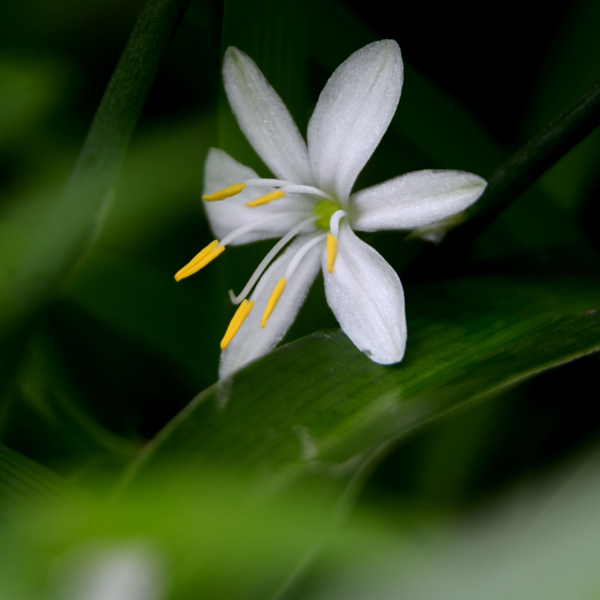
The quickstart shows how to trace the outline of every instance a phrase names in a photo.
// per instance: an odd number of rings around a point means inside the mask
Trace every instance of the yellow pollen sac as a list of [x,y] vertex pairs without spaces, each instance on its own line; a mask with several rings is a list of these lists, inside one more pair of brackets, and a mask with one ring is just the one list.
[[179,281],[190,276],[203,268],[218,256],[225,250],[225,246],[217,246],[219,242],[218,240],[214,240],[214,241],[197,254],[192,260],[175,274],[175,280]]
[[249,301],[245,299],[238,308],[232,319],[220,344],[221,350],[225,350],[228,345],[236,334],[254,306],[254,300]]
[[274,289],[269,299],[262,318],[261,323],[261,327],[264,328],[268,319],[276,305],[285,287],[286,283],[285,277],[282,277],[277,284]]
[[246,185],[242,183],[238,183],[240,184],[235,184],[209,195],[204,195],[203,199],[208,202],[216,201],[220,201],[238,194],[244,189],[245,189]]
[[327,267],[329,272],[332,273],[334,272],[334,264],[336,259],[337,253],[337,238],[333,234],[329,233],[327,237],[327,243],[326,241],[327,249]]
[[246,203],[247,207],[253,207],[265,204],[281,198],[285,196],[284,192],[280,190],[276,190],[267,194],[256,199]]

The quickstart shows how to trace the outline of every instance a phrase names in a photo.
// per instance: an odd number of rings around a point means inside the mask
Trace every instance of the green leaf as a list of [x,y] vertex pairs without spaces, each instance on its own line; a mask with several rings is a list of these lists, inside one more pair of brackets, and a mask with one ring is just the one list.
[[0,443],[0,517],[10,520],[15,520],[33,509],[48,507],[66,507],[80,502],[84,495],[77,488],[42,466],[5,446]]
[[[0,422],[0,441],[35,459],[81,486],[96,489],[114,473],[119,473],[127,462],[136,454],[138,444],[110,430],[112,422],[96,409],[81,389],[81,378],[92,387],[101,387],[89,373],[79,371],[80,379],[73,372],[73,361],[68,365],[61,347],[60,336],[39,331],[32,336],[17,376],[17,384],[3,404]],[[75,334],[64,321],[58,323],[62,335],[71,342]],[[85,344],[76,342],[78,351],[90,359],[94,355]],[[103,406],[114,407],[116,403],[113,394],[103,398]],[[101,334],[95,333],[94,342],[101,343]],[[70,307],[69,314],[76,319],[77,311]],[[101,366],[98,372],[105,373],[109,370]],[[87,332],[94,331],[87,321]]]
[[[522,600],[588,600],[599,596],[600,580],[596,559],[600,550],[600,539],[597,533],[600,522],[600,486],[599,481],[600,457],[596,448],[591,456],[580,458],[541,480],[522,485],[477,512],[476,518],[419,527],[414,525],[393,530],[383,519],[380,525],[363,532],[357,526],[365,523],[363,514],[337,538],[325,554],[329,560],[317,584],[306,594],[300,593],[293,598],[307,599],[347,600],[412,598],[422,600],[471,600],[512,598]],[[383,510],[379,510],[376,518],[381,519]]]
[[281,483],[312,472],[342,481],[358,473],[381,448],[428,421],[475,400],[500,391],[540,372],[600,348],[600,284],[591,278],[540,279],[490,276],[435,284],[407,289],[408,345],[404,362],[393,366],[376,365],[358,351],[340,330],[320,332],[278,349],[203,392],[162,431],[131,473],[137,477],[166,468],[179,469],[191,476],[197,466],[208,462],[216,469],[232,468],[254,473]]
[[[218,477],[203,476],[192,481],[174,482],[167,472],[151,484],[118,502],[97,503],[68,510],[43,510],[17,528],[0,529],[0,596],[12,599],[43,599],[92,598],[91,593],[74,595],[68,593],[75,582],[88,579],[87,589],[98,589],[97,581],[109,581],[128,598],[151,596],[129,595],[120,581],[130,581],[126,550],[149,549],[159,559],[149,578],[145,568],[132,571],[136,579],[155,581],[165,586],[166,593],[155,598],[225,600],[269,598],[304,556],[311,550],[326,528],[328,519],[324,497],[318,489],[311,488],[291,497],[249,502],[247,487],[242,480],[221,473]],[[92,568],[99,557],[114,554],[123,560],[117,560],[118,572]],[[95,572],[104,578],[89,577]]]
[[94,241],[113,193],[125,154],[141,111],[162,59],[187,4],[187,0],[150,0],[140,16],[98,109],[78,158],[57,208],[46,227],[38,233],[0,300],[0,337],[4,338],[3,348],[10,349],[0,357],[5,370],[13,361],[15,339],[21,338],[22,330],[39,306],[83,257]]

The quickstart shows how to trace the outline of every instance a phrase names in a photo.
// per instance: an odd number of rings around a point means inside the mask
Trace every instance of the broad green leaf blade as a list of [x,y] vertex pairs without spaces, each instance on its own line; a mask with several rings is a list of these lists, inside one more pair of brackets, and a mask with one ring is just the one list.
[[0,358],[5,369],[11,362],[14,354],[13,340],[20,337],[22,327],[26,325],[37,308],[82,258],[93,242],[101,225],[115,186],[125,154],[141,111],[162,59],[187,4],[187,0],[150,0],[140,16],[98,109],[70,178],[55,212],[47,225],[34,240],[0,301],[0,337],[4,338],[3,348],[10,348],[10,352],[2,352]]
[[84,496],[77,488],[46,468],[1,444],[0,445],[0,518],[15,520],[31,510],[47,507],[65,507],[81,502]]
[[514,277],[485,277],[447,282],[407,289],[409,342],[403,363],[389,367],[375,364],[361,354],[340,331],[321,332],[283,347],[203,392],[160,434],[132,473],[140,475],[168,466],[192,473],[199,463],[257,473],[281,482],[311,472],[337,478],[354,475],[376,450],[426,422],[471,401],[499,391],[537,373],[600,348],[600,284],[595,279],[534,279]]

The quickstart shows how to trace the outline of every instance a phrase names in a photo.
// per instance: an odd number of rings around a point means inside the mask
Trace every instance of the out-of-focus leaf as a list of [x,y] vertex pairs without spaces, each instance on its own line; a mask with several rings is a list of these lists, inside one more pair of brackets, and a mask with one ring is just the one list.
[[108,215],[97,244],[99,248],[122,252],[143,248],[187,220],[192,230],[203,217],[200,197],[203,162],[209,147],[215,143],[216,131],[214,120],[207,114],[199,118],[187,119],[161,127],[155,127],[133,141],[124,163],[117,191],[120,202],[116,203]]
[[[68,577],[84,576],[88,559],[139,547],[162,559],[159,573],[168,598],[187,600],[201,598],[225,600],[282,597],[317,600],[410,598],[416,600],[504,598],[557,600],[595,598],[599,583],[597,567],[599,503],[598,454],[588,461],[571,464],[561,473],[506,495],[471,519],[420,522],[396,504],[391,512],[379,506],[376,513],[363,506],[340,532],[327,528],[327,495],[317,488],[308,487],[276,499],[267,492],[248,496],[247,479],[220,473],[218,477],[210,477],[199,467],[193,479],[177,482],[165,473],[110,505],[40,511],[16,530],[0,530],[0,592],[17,600],[47,598]],[[306,579],[289,595],[273,595],[302,556],[325,534],[327,539]]]
[[150,0],[140,16],[99,107],[85,142],[62,197],[49,223],[34,239],[5,294],[0,299],[0,336],[4,338],[2,346],[4,350],[1,355],[3,369],[9,369],[14,360],[14,340],[21,338],[21,331],[45,297],[55,289],[83,256],[95,239],[117,179],[129,142],[162,58],[171,40],[186,4],[187,0]]
[[10,59],[6,56],[0,56],[0,80],[3,84],[0,88],[0,130],[2,134],[0,141],[0,149],[35,127],[43,114],[54,104],[64,84],[60,65],[47,61],[35,61],[24,59],[18,60]]
[[165,472],[148,486],[115,503],[62,510],[40,511],[15,531],[0,531],[0,593],[5,593],[5,586],[20,590],[22,595],[5,596],[10,598],[80,600],[81,596],[49,595],[48,591],[61,586],[56,577],[65,573],[77,576],[78,556],[137,546],[153,549],[164,558],[164,584],[169,598],[182,600],[196,598],[226,600],[268,598],[284,581],[297,564],[311,549],[327,528],[326,496],[317,488],[301,490],[293,497],[270,499],[263,496],[252,501],[244,478],[233,478],[222,472],[218,477],[201,475],[192,481],[176,482]]
[[95,251],[69,288],[70,298],[100,319],[161,353],[164,358],[175,361],[188,381],[196,385],[209,385],[214,379],[217,368],[217,344],[227,323],[228,300],[226,292],[225,282],[219,282],[219,272],[215,269],[206,271],[190,285],[177,284],[173,279],[173,271],[132,261],[111,254]]
[[407,290],[408,348],[402,364],[381,367],[362,355],[341,331],[321,332],[280,348],[201,393],[185,410],[164,429],[132,471],[134,479],[170,465],[191,478],[198,464],[208,462],[216,469],[234,468],[257,473],[274,485],[311,473],[342,480],[355,474],[384,445],[448,411],[501,390],[535,374],[600,348],[600,284],[592,278],[545,279],[488,277],[437,283]]
[[[94,413],[89,401],[82,392],[81,384],[65,363],[65,357],[60,355],[60,347],[56,339],[38,332],[31,340],[17,376],[17,384],[5,400],[0,421],[0,440],[7,445],[37,460],[47,467],[87,487],[97,488],[111,477],[115,477],[135,454],[138,448],[137,442],[116,434]],[[91,358],[90,352],[80,345],[79,349],[87,358]],[[72,336],[64,327],[61,332],[67,339]]]
[[[594,0],[579,0],[570,4],[555,38],[551,51],[545,55],[545,64],[536,81],[536,92],[522,127],[524,136],[530,136],[547,121],[557,114],[600,75],[600,47],[596,42],[596,25],[600,19],[600,4]],[[598,156],[600,152],[600,131],[595,131],[584,140],[567,156],[539,180],[543,189],[563,207],[575,211],[579,211],[590,186],[597,177]]]
[[0,443],[0,517],[11,520],[18,519],[32,510],[47,507],[64,507],[75,504],[81,501],[84,494],[67,481],[37,463],[10,449],[4,445]]
[[[561,472],[505,495],[490,508],[479,511],[476,517],[458,522],[438,522],[436,527],[416,535],[399,531],[393,536],[373,526],[366,532],[351,528],[335,541],[335,550],[325,553],[330,559],[328,572],[314,588],[319,590],[293,596],[305,600],[394,600],[401,597],[416,600],[502,600],[509,598],[516,600],[586,600],[597,597],[600,591],[600,573],[597,567],[597,557],[600,550],[600,485],[599,480],[600,458],[597,452],[584,460],[573,461]],[[340,560],[340,551],[345,554],[345,561]],[[339,567],[331,568],[338,561]]]

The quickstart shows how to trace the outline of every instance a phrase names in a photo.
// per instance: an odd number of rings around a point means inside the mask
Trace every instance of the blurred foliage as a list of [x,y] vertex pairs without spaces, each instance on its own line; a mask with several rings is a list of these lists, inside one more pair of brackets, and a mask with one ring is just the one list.
[[[580,96],[600,76],[600,49],[596,33],[600,4],[595,0],[575,0],[550,11],[514,0],[478,11],[439,2],[401,6],[401,19],[381,0],[366,3],[347,0],[191,0],[172,38],[160,22],[153,31],[167,49],[158,69],[157,45],[133,55],[149,93],[144,104],[143,85],[121,78],[120,100],[138,108],[120,124],[105,99],[104,125],[89,128],[140,14],[169,1],[6,0],[0,7],[0,297],[5,303],[25,269],[37,300],[17,328],[7,310],[2,313],[0,420],[0,596],[16,600],[64,598],[383,598],[589,598],[597,596],[598,458],[600,419],[597,388],[600,294],[598,210],[600,131],[593,131],[519,196],[459,254],[443,243],[432,250],[395,232],[364,236],[399,271],[406,289],[409,336],[406,361],[390,369],[369,363],[337,330],[318,281],[281,349],[216,385],[219,341],[232,313],[226,290],[239,290],[264,254],[265,243],[231,251],[194,278],[175,285],[173,275],[211,236],[199,200],[207,148],[218,145],[262,174],[268,173],[239,131],[222,92],[219,70],[223,50],[232,43],[252,56],[281,95],[303,132],[320,90],[334,68],[353,51],[377,38],[397,39],[406,64],[405,87],[393,124],[356,184],[360,188],[407,171],[425,168],[463,169],[487,177],[552,118]],[[86,135],[107,136],[112,125],[120,146],[99,146],[111,177],[88,179],[90,194],[66,187],[76,176]]]

